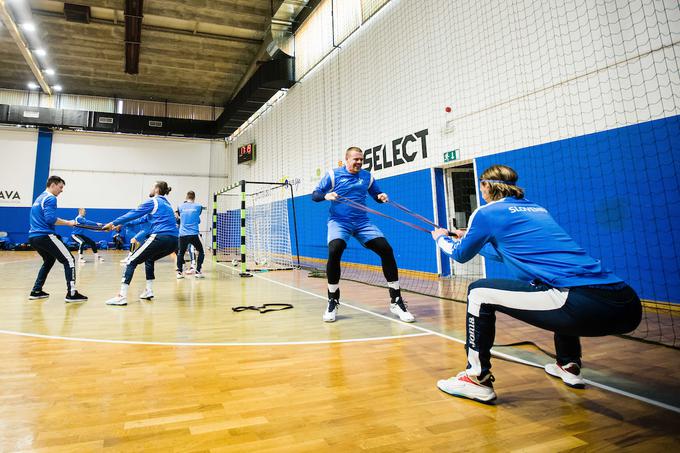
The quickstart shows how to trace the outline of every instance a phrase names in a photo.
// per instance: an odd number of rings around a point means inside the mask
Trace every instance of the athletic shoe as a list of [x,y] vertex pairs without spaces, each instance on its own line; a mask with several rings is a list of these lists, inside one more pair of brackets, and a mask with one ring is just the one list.
[[405,322],[410,323],[415,321],[415,317],[408,311],[407,305],[403,299],[399,296],[392,300],[390,307],[391,312],[399,317],[401,321]]
[[80,258],[79,257],[78,262],[82,264],[82,263],[86,263],[87,262],[84,258]]
[[81,294],[77,291],[75,291],[73,295],[67,293],[65,298],[65,302],[70,303],[74,303],[87,301],[88,299],[87,297]]
[[186,271],[185,272],[186,275],[192,275],[196,273],[196,270],[192,268],[191,268]]
[[338,299],[330,298],[328,302],[328,306],[326,311],[324,312],[323,317],[323,322],[333,322],[336,320],[336,316],[338,309],[339,303]]
[[196,279],[204,279],[205,277],[205,275],[201,272],[196,272],[194,275]]
[[41,290],[39,291],[31,291],[30,295],[29,296],[29,300],[34,300],[48,298],[49,294]]
[[183,273],[180,271],[179,270],[176,274],[176,279],[183,279],[184,277]]
[[104,261],[104,258],[101,256],[99,256],[98,259],[100,261]]
[[144,292],[139,295],[140,300],[141,299],[150,300],[154,298],[154,294],[152,290],[146,289]]
[[107,306],[108,305],[112,305],[119,306],[127,305],[127,300],[126,296],[117,295],[117,296],[110,299],[106,301]]
[[465,398],[484,403],[492,401],[497,398],[493,388],[494,377],[490,372],[481,381],[476,377],[468,376],[466,371],[462,371],[455,376],[445,380],[438,380],[437,387],[442,391],[453,396]]
[[560,378],[568,386],[574,388],[581,389],[585,388],[585,381],[580,372],[580,368],[578,364],[572,362],[560,367],[557,363],[551,364],[547,364],[544,368],[546,373],[554,377]]

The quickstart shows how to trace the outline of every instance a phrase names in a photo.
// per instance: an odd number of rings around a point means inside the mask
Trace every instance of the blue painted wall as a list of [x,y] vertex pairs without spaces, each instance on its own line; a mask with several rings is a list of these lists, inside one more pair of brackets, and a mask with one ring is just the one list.
[[32,200],[35,200],[45,189],[45,184],[49,176],[50,163],[51,159],[52,140],[53,134],[51,130],[41,128],[39,131],[38,136],[36,158],[34,176],[33,196]]
[[[394,249],[399,268],[436,273],[436,258],[433,248],[433,242],[429,234],[410,228],[392,220],[369,214],[369,218],[380,228]],[[295,197],[295,204],[301,257],[327,259],[326,225],[328,216],[329,202],[313,202],[310,195]],[[433,219],[432,194],[432,186],[429,168],[420,171],[377,180],[380,189],[395,201],[428,218]],[[379,257],[372,252],[362,247],[358,241],[352,238],[343,256],[343,261],[375,265],[380,265]],[[369,207],[399,219],[414,223],[418,221],[391,206],[377,203],[370,198],[367,203]],[[293,231],[292,216],[289,216],[291,233]],[[291,208],[289,201],[289,213]]]
[[[16,243],[24,243],[28,242],[28,233],[30,226],[29,222],[30,214],[30,207],[4,207],[0,209],[0,231],[7,231],[11,242]],[[129,210],[123,209],[103,209],[87,208],[87,218],[92,221],[106,223],[127,212]],[[73,208],[57,208],[58,216],[63,219],[74,219],[78,214],[77,209]],[[109,233],[91,231],[87,233],[95,241],[105,240],[108,242],[112,240],[113,233]],[[56,233],[62,236],[67,243],[73,242],[70,238],[72,228],[64,226],[56,226]],[[130,228],[130,232],[127,243],[137,230],[136,228]]]
[[[527,198],[547,208],[556,220],[583,248],[635,288],[642,298],[659,301],[680,302],[680,115],[668,118],[478,158],[477,165],[480,173],[492,164],[504,164],[513,167],[520,176],[518,185],[524,188]],[[509,276],[503,265],[487,262],[487,276],[500,278]]]

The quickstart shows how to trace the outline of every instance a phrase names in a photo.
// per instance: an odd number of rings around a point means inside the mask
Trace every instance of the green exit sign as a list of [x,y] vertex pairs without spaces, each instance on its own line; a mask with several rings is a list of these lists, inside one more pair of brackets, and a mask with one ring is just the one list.
[[444,163],[451,162],[457,160],[459,156],[459,151],[460,150],[456,149],[454,150],[448,151],[443,154],[444,159]]

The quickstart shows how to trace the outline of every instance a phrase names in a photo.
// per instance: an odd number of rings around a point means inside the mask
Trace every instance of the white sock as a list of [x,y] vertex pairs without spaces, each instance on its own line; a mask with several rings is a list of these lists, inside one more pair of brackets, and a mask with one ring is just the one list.
[[328,284],[328,291],[331,293],[333,293],[339,289],[339,284]]
[[84,259],[83,256],[84,255],[79,253],[78,255],[79,259],[80,260]]
[[148,291],[152,291],[153,289],[153,280],[146,280],[146,288]]
[[119,294],[120,295],[124,297],[126,297],[128,292],[129,285],[124,283],[120,285],[121,286]]
[[393,282],[387,282],[388,287],[393,289],[398,290],[400,289],[399,281],[395,281]]

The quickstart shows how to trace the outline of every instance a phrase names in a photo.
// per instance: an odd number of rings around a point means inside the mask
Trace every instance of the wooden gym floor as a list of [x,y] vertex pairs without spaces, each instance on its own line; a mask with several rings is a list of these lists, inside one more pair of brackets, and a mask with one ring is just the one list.
[[[105,252],[106,262],[79,265],[78,288],[91,299],[79,305],[64,304],[63,269],[57,262],[44,289],[52,296],[39,302],[26,299],[41,261],[33,252],[1,252],[0,379],[0,451],[176,451],[189,452],[212,451],[358,451],[381,452],[418,451],[589,451],[593,450],[670,451],[679,449],[680,371],[677,350],[615,337],[583,339],[585,374],[589,381],[587,390],[572,390],[533,366],[495,358],[497,404],[485,405],[451,397],[436,389],[436,381],[464,369],[464,304],[407,293],[410,308],[419,321],[411,326],[397,321],[388,313],[386,290],[349,282],[342,282],[343,303],[337,323],[330,324],[320,321],[325,304],[325,281],[307,277],[304,271],[262,273],[251,279],[240,279],[231,267],[206,263],[206,280],[175,280],[171,258],[157,263],[154,302],[140,302],[135,297],[144,287],[143,267],[137,268],[127,307],[108,307],[103,302],[118,291],[123,253]],[[499,315],[497,344],[529,340],[550,351],[553,336]],[[539,366],[551,360],[536,347],[498,347],[498,352]],[[262,314],[252,311],[234,313],[230,307],[275,302],[293,303],[295,309]]]

